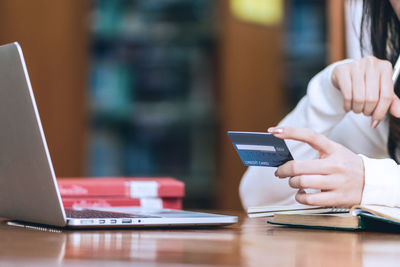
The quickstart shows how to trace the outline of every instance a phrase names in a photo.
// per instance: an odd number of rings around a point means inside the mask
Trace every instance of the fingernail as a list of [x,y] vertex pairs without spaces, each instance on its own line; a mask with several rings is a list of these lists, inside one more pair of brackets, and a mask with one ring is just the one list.
[[283,133],[283,129],[279,127],[270,127],[268,130],[269,134],[270,133],[276,134]]
[[372,120],[371,123],[371,128],[374,129],[377,127],[380,121],[378,120]]

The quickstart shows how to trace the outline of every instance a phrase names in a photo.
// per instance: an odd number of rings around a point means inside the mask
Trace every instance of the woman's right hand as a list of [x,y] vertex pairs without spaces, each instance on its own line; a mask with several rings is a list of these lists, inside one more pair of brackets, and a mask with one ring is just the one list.
[[391,63],[386,60],[380,60],[373,56],[369,56],[352,62],[338,65],[334,69],[331,77],[333,85],[341,91],[344,102],[344,108],[347,112],[352,111],[355,113],[362,113],[367,116],[371,116],[371,128],[375,128],[384,118],[388,111],[395,117],[400,117],[400,100],[394,92],[394,86],[392,80],[393,69]]

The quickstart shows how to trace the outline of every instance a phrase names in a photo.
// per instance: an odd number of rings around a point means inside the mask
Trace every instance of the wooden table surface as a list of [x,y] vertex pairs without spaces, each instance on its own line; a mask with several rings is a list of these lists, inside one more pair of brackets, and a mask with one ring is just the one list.
[[201,229],[114,230],[68,231],[50,231],[26,228],[8,225],[4,220],[0,220],[0,265],[15,266],[52,266],[56,265],[79,266],[205,266],[213,265],[220,266],[381,266],[400,266],[400,234],[374,233],[295,229],[269,225],[265,223],[266,219],[250,219],[241,214],[239,224],[221,228]]

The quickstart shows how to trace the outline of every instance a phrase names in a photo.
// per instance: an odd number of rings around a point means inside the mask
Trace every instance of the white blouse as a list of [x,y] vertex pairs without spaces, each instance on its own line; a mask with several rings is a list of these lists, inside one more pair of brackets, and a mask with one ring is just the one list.
[[[338,64],[349,62],[345,60],[332,64],[316,75],[309,83],[306,96],[303,97],[294,110],[285,117],[278,125],[285,126],[304,127],[313,129],[318,132],[343,145],[362,157],[365,168],[365,182],[361,204],[379,204],[393,206],[400,206],[400,165],[388,157],[387,147],[389,123],[386,117],[375,129],[370,129],[371,117],[367,117],[362,114],[356,114],[352,112],[346,113],[343,107],[343,100],[340,91],[334,87],[331,81],[331,74],[334,67]],[[294,196],[298,190],[289,187],[287,179],[280,179],[274,176],[276,168],[260,167],[249,167],[243,176],[240,186],[240,195],[244,208],[260,205],[290,205],[296,203]],[[307,144],[298,141],[286,140],[294,159],[317,159],[319,154]]]

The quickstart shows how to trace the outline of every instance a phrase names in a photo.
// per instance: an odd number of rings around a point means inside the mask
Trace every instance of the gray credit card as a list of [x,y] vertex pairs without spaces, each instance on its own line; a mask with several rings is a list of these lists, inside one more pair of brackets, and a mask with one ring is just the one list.
[[276,137],[269,133],[257,132],[245,132],[229,131],[228,134],[244,165],[249,166],[277,167],[293,159],[293,158],[284,140]]

